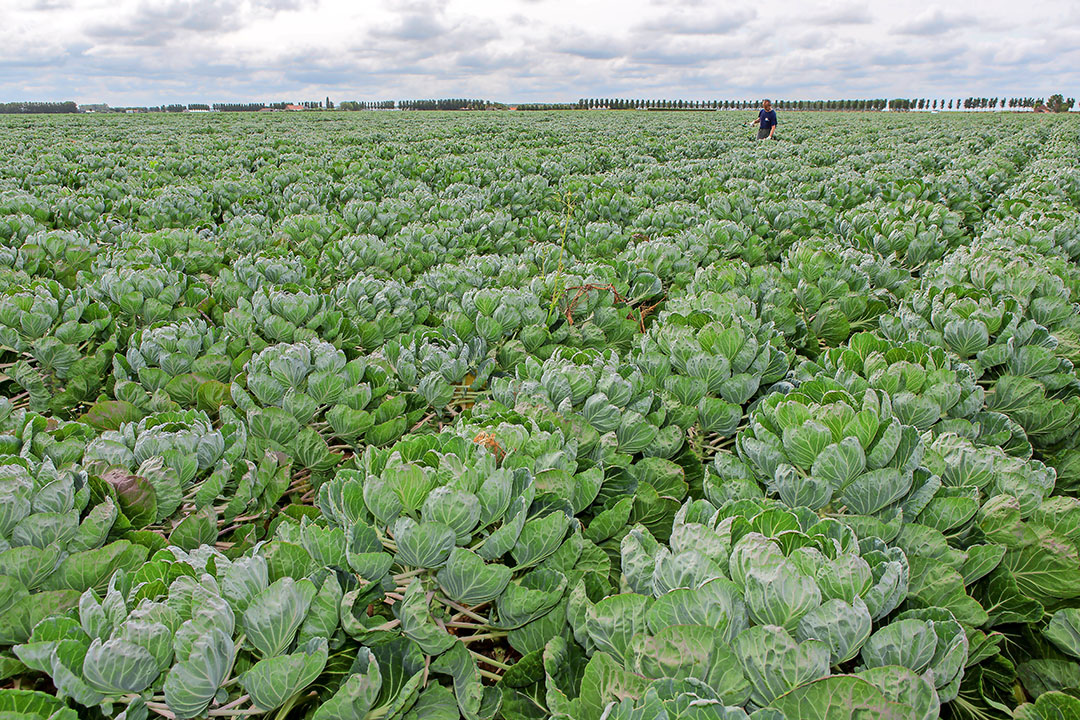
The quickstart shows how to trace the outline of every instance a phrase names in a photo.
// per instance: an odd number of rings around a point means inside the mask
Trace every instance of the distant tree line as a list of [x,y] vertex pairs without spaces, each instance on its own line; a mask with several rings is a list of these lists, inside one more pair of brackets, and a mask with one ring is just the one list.
[[577,107],[583,109],[610,109],[614,110],[635,109],[737,109],[755,107],[758,101],[683,100],[656,100],[634,99],[604,98],[582,98],[577,102]]
[[[926,98],[801,100],[774,99],[772,104],[779,110],[818,111],[898,111],[953,110],[1042,109],[1054,112],[1068,112],[1076,105],[1075,99],[1055,94],[1048,98],[1024,97],[976,97],[940,99]],[[103,104],[77,106],[75,102],[18,102],[0,103],[0,114],[100,112],[146,112],[177,113],[188,111],[247,112],[294,109],[316,110],[335,109],[335,105],[327,96],[324,101],[280,102],[213,103],[173,104],[143,107],[113,107]],[[527,111],[550,110],[745,110],[759,107],[760,100],[698,100],[582,98],[575,103],[527,103],[514,106],[517,110]],[[457,98],[419,100],[343,101],[336,107],[348,111],[381,110],[440,110],[444,111],[506,109],[510,106],[485,100]]]
[[212,110],[219,112],[248,112],[259,111],[266,107],[266,103],[213,103]]
[[0,114],[38,114],[40,113],[51,114],[74,113],[78,112],[78,106],[74,101],[54,102],[33,102],[24,101],[18,102],[0,103]]
[[383,101],[342,101],[338,107],[340,110],[351,111],[377,110],[394,110],[397,103],[393,100],[385,100]]
[[458,110],[485,110],[492,104],[485,100],[454,98],[448,99],[408,100],[400,100],[397,104],[400,110],[437,110],[441,111]]
[[529,103],[525,104],[519,104],[515,106],[518,111],[536,111],[559,110],[570,110],[579,109],[579,105],[568,103]]
[[[265,109],[276,110],[284,110],[295,103],[281,101],[270,103],[214,103],[211,109],[221,112],[257,112]],[[294,105],[307,110],[325,109],[324,101],[303,101]],[[330,102],[328,97],[325,102]]]
[[[1056,94],[1046,100],[1034,98],[977,97],[940,99],[924,98],[803,100],[776,99],[772,101],[775,109],[804,111],[823,110],[873,111],[950,110],[1009,109],[1032,108],[1044,105],[1054,112],[1067,112],[1075,106],[1075,100]],[[574,105],[569,107],[551,104],[519,105],[517,109],[598,109],[621,110],[655,109],[672,110],[692,109],[739,110],[758,108],[761,100],[651,100],[608,98],[582,98]]]
[[813,110],[817,111],[832,110],[857,111],[879,111],[884,109],[887,103],[886,99],[848,99],[846,100],[803,100],[795,101],[779,100],[775,103],[779,109],[808,111]]
[[[608,109],[617,110],[634,109],[657,110],[693,110],[697,109],[716,110],[745,110],[760,107],[760,100],[671,100],[623,99],[581,98],[575,107],[581,109]],[[772,104],[779,110],[883,110],[889,102],[885,99],[859,100],[803,100],[795,101],[776,99]]]

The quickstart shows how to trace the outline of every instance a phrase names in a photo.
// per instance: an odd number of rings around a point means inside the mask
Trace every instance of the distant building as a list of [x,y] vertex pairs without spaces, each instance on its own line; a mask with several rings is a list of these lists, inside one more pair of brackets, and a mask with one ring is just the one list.
[[286,105],[285,109],[291,111],[301,111],[306,109],[303,106],[294,104]]

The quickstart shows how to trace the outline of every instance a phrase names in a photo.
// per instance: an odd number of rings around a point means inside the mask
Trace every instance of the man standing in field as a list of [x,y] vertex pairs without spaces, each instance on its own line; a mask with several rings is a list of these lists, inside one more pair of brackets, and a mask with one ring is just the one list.
[[759,117],[752,121],[751,125],[759,124],[757,136],[758,140],[768,138],[776,140],[774,135],[777,122],[777,116],[775,110],[772,109],[770,99],[764,99],[763,104],[763,109],[759,110]]

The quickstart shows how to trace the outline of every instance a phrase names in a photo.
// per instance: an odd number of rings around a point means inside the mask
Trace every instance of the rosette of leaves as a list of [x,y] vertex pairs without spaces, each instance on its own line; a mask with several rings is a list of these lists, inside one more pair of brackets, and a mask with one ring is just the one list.
[[1034,460],[1022,461],[994,447],[977,445],[957,436],[942,435],[928,448],[925,464],[941,475],[943,486],[919,514],[909,519],[895,542],[909,555],[911,570],[907,610],[944,607],[965,627],[970,643],[968,665],[972,675],[961,692],[960,704],[967,709],[1016,703],[1015,689],[1022,686],[1032,698],[1048,689],[1059,689],[1064,669],[1060,656],[1041,642],[1006,643],[998,631],[1038,624],[1052,609],[1076,605],[1078,575],[1076,534],[1071,530],[1080,520],[1080,506],[1075,498],[1049,495],[1053,488],[1053,471]]
[[[1078,670],[1046,642],[1031,637],[1034,626],[1054,608],[1076,606],[1077,544],[1062,527],[1076,523],[1076,499],[1050,498],[1022,517],[1021,502],[1005,493],[987,500],[979,507],[974,521],[962,532],[933,529],[936,519],[968,514],[975,503],[971,489],[953,493],[943,492],[914,524],[907,525],[897,541],[913,560],[907,608],[943,606],[967,629],[970,645],[967,674],[957,702],[963,712],[976,712],[989,707],[1012,707],[1017,701],[1017,690],[1023,688],[1027,697],[1076,685]],[[1004,642],[996,627],[1007,633],[1021,626],[1024,640],[1016,643]],[[971,628],[971,623],[981,625],[985,630]],[[970,597],[963,595],[964,584]]]
[[480,187],[466,182],[449,182],[426,208],[425,220],[435,222],[442,220],[457,220],[466,217],[483,208],[485,204],[485,199]]
[[776,251],[785,252],[795,243],[819,234],[819,229],[832,219],[835,212],[817,199],[801,198],[771,198],[765,203],[754,203],[753,207],[758,215],[753,223],[758,226],[763,224],[770,229],[764,234],[769,240],[771,248]]
[[758,317],[774,326],[792,346],[803,346],[807,331],[804,320],[794,311],[794,301],[788,284],[775,265],[752,266],[742,260],[722,260],[697,270],[693,280],[688,284],[685,293],[671,297],[665,304],[665,309],[684,316],[706,309],[721,318],[734,313],[746,317]]
[[[446,262],[457,262],[487,264],[493,262],[509,265],[517,264],[520,260],[514,255],[474,255],[464,243],[459,244],[453,226],[443,223],[436,226],[415,221],[391,239],[390,250],[398,256],[399,264],[392,270],[392,277],[407,282]],[[517,229],[519,235],[525,230],[520,224]],[[401,257],[406,259],[406,264],[400,264]],[[497,271],[494,276],[502,276]]]
[[[556,261],[546,274],[534,278],[527,286],[533,297],[524,299],[529,314],[519,337],[525,351],[542,359],[548,356],[559,344],[571,347],[601,349],[612,347],[625,351],[644,325],[651,321],[648,313],[663,293],[663,287],[658,278],[645,268],[637,268],[624,261],[620,260],[610,266],[593,263],[574,263],[563,272]],[[537,307],[543,312],[543,319],[537,319],[534,311]]]
[[[580,192],[580,205],[575,205],[575,212],[579,212],[584,219],[589,222],[597,221],[608,222],[619,227],[628,225],[641,211],[648,200],[627,190],[625,177],[618,180],[614,178],[607,179],[602,177],[596,186],[590,188],[590,192]],[[577,164],[577,169],[582,169],[586,161],[580,157]],[[568,166],[566,172],[573,171]]]
[[685,427],[693,422],[686,410],[662,402],[638,367],[623,361],[615,351],[574,353],[564,349],[542,363],[530,357],[517,367],[516,378],[500,377],[492,382],[492,397],[504,406],[526,412],[533,407],[549,408],[568,418],[581,417],[598,436],[606,460],[625,467],[635,455],[668,458],[675,456],[685,445]]
[[169,184],[164,186],[154,196],[144,200],[137,209],[136,221],[139,228],[146,232],[170,228],[189,228],[213,225],[211,216],[213,200],[209,193],[202,188],[192,185]]
[[262,194],[263,188],[256,180],[254,176],[247,173],[252,167],[245,162],[245,166],[242,171],[238,171],[214,178],[209,184],[209,190],[214,206],[213,211],[215,216],[220,218],[223,225],[238,215],[242,215],[245,211],[244,204],[256,200],[257,195]]
[[1023,427],[1032,444],[1041,450],[1050,450],[1073,437],[1080,422],[1080,380],[1056,337],[1036,321],[1025,317],[1022,308],[1010,297],[995,296],[979,289],[952,286],[941,291],[934,287],[913,296],[897,317],[881,323],[883,334],[895,340],[911,338],[930,345],[949,349],[970,365],[986,388],[986,406],[988,410],[1009,416]]
[[680,201],[658,203],[649,208],[643,210],[635,219],[633,224],[634,230],[650,237],[656,237],[666,235],[673,235],[680,231],[701,225],[707,218],[705,211],[698,205]]
[[0,460],[0,566],[0,606],[6,619],[0,632],[0,645],[25,642],[38,622],[50,616],[68,614],[78,605],[80,593],[90,588],[104,589],[115,570],[135,570],[146,560],[147,548],[115,537],[126,523],[116,502],[95,489],[86,472],[75,465],[57,470],[50,459],[39,462],[12,455],[1,455]]
[[497,182],[485,188],[484,197],[486,206],[504,209],[516,218],[522,218],[539,209],[551,209],[556,207],[557,200],[553,195],[553,190],[547,178],[540,174],[527,174],[520,178],[507,182]]
[[[384,197],[377,204],[373,214],[365,226],[357,229],[363,232],[367,232],[380,237],[391,237],[419,219],[425,207],[429,207],[434,204],[436,197],[427,189],[418,184],[408,189],[399,184],[398,188],[406,191],[395,197]],[[465,233],[470,230],[466,226]]]
[[19,246],[9,261],[0,261],[11,267],[22,270],[33,276],[43,277],[55,280],[66,288],[76,288],[78,272],[88,270],[98,251],[97,246],[78,231],[53,230],[34,233]]
[[101,188],[80,187],[76,190],[64,189],[50,198],[50,203],[53,217],[52,222],[54,226],[60,229],[84,229],[89,230],[88,225],[94,225],[107,212],[110,203],[99,192]]
[[[206,545],[190,553],[175,548],[159,551],[139,567],[116,573],[101,590],[87,590],[78,597],[75,617],[54,616],[41,621],[15,653],[27,666],[52,678],[58,696],[88,709],[99,708],[110,715],[120,710],[178,718],[246,716],[266,713],[295,704],[327,667],[328,641],[338,630],[335,604],[342,590],[333,573],[313,570],[309,578],[281,575],[266,557],[256,554],[231,560]],[[362,649],[361,679],[371,707],[383,686],[378,669],[401,672],[400,661]],[[398,695],[392,680],[389,695]]]
[[390,279],[410,281],[414,272],[420,273],[432,264],[426,257],[419,260],[397,241],[365,234],[361,235],[347,235],[336,242],[325,245],[318,259],[318,266],[326,272],[325,278],[344,281],[361,274],[375,274]]
[[1061,354],[1071,360],[1080,360],[1080,312],[1075,305],[1080,298],[1080,272],[1073,263],[1059,257],[1044,254],[1008,242],[980,241],[968,247],[959,248],[924,278],[922,286],[944,289],[960,286],[985,291],[993,297],[1013,300],[1023,316],[1045,328],[1056,337],[1061,345]]
[[226,337],[223,330],[208,324],[200,318],[157,326],[137,331],[129,341],[127,353],[113,356],[114,395],[118,400],[132,404],[144,412],[158,412],[169,409],[196,408],[215,413],[222,403],[230,400],[229,384],[236,373],[240,372],[251,353],[242,339]]
[[125,337],[138,328],[166,321],[175,321],[198,317],[209,299],[209,291],[202,281],[178,271],[157,267],[104,267],[95,269],[92,278],[88,273],[80,275],[80,283],[87,287],[93,298],[108,305]]
[[[1002,558],[1010,551],[1002,541],[1006,532],[989,531],[981,519],[999,517],[1003,508],[1016,508],[1014,543],[1026,533],[1039,534],[1035,524],[1025,525],[1022,520],[1033,517],[1048,500],[1054,484],[1053,471],[1037,461],[1017,459],[994,446],[980,445],[954,434],[939,434],[926,448],[923,464],[941,484],[922,504],[907,503],[904,524],[895,541],[910,556],[911,584],[908,608],[945,607],[967,628],[992,627],[1014,621],[1034,621],[1031,613],[1042,608],[1020,591],[1018,582],[1029,582],[1026,570],[1013,577],[1012,569],[1027,561],[1047,568],[1069,562],[1060,554],[1065,548],[1044,547],[1045,555],[1039,558],[1031,547],[1025,562],[1013,555],[1007,567]],[[972,637],[972,654],[981,661],[995,655],[998,635]],[[1031,570],[1032,578],[1041,573]]]
[[7,376],[27,394],[29,408],[66,417],[77,406],[92,399],[100,388],[116,345],[116,326],[107,307],[84,290],[68,290],[55,281],[37,281],[27,287],[0,297],[0,344],[10,352],[17,354],[17,358],[7,371]]
[[355,329],[355,343],[364,350],[370,352],[382,347],[384,343],[410,331],[417,326],[426,322],[431,314],[431,308],[422,300],[420,291],[410,288],[397,280],[383,280],[365,274],[354,277],[333,292],[337,306]]
[[[17,213],[15,214],[0,214],[0,238],[5,244],[0,250],[0,264],[9,268],[14,267],[19,258],[16,249],[21,243],[34,234],[48,230],[43,224],[26,214]],[[12,243],[13,247],[6,243]]]
[[171,271],[184,272],[182,260],[163,255],[153,248],[139,242],[140,234],[128,230],[120,233],[120,237],[114,240],[113,244],[95,258],[91,271],[107,268],[119,269],[124,268],[151,267],[163,268]]
[[1057,254],[1075,261],[1080,260],[1080,242],[1075,237],[1080,224],[1080,217],[1075,208],[1062,201],[1047,202],[1047,197],[1003,199],[993,211],[994,219],[980,236],[985,239],[999,241],[1030,247],[1043,256]]
[[688,230],[672,236],[667,236],[641,241],[633,241],[618,257],[618,261],[625,262],[647,271],[659,279],[665,288],[681,288],[691,281],[697,268],[705,266],[719,259],[720,253],[709,242],[705,234],[695,230]]
[[345,203],[341,211],[342,221],[349,230],[356,232],[363,232],[371,226],[377,207],[376,202],[372,199],[356,197]]
[[[224,412],[221,426],[216,428],[204,411],[190,410],[181,412],[162,412],[147,416],[136,422],[125,422],[115,431],[109,430],[87,443],[83,461],[93,474],[100,477],[108,486],[100,489],[115,499],[135,529],[150,525],[160,526],[171,520],[182,507],[192,512],[172,527],[175,544],[190,531],[213,542],[217,535],[216,509],[211,504],[226,492],[234,471],[243,472],[242,459],[248,451],[246,426]],[[239,502],[246,502],[250,497],[238,490]]]
[[81,461],[86,442],[96,436],[96,431],[82,419],[78,421],[66,421],[44,417],[21,408],[17,410],[6,397],[0,400],[0,443],[3,453],[20,456],[31,462],[40,462],[47,458],[58,468]]
[[336,193],[332,178],[324,171],[305,167],[305,171],[300,179],[282,187],[281,194],[283,205],[283,211],[292,214],[308,212],[316,212],[334,202]]
[[25,191],[18,189],[5,188],[0,194],[0,215],[7,216],[13,216],[24,215],[39,223],[47,223],[50,219],[51,211],[46,201]]
[[510,254],[519,252],[529,241],[527,224],[501,209],[477,213],[464,219],[457,228],[458,233],[456,239],[454,253],[461,253],[469,250],[484,254],[491,253]]
[[[491,278],[495,281],[493,285],[505,288],[518,287],[526,287],[535,276],[539,265],[528,252],[518,255],[487,255],[479,256],[465,253],[459,263],[459,267],[467,268],[483,276]],[[450,244],[451,238],[440,234],[437,247],[432,240],[432,246],[440,250]]]
[[800,385],[799,389],[788,394],[775,393],[764,398],[751,413],[748,427],[737,435],[738,454],[768,492],[777,494],[785,504],[845,515],[845,521],[865,535],[891,540],[900,532],[906,511],[912,512],[931,497],[941,481],[920,467],[924,447],[917,429],[900,421],[892,411],[889,396],[868,388],[858,401],[838,383],[822,378]]
[[966,237],[963,216],[938,203],[927,200],[911,199],[900,201],[888,201],[876,199],[841,215],[835,226],[842,239],[858,248],[875,253],[911,271],[918,271],[940,260],[946,252],[961,245]]
[[[718,248],[722,256],[728,258],[738,258],[752,265],[759,265],[769,260],[777,260],[780,252],[763,236],[769,234],[765,225],[755,227],[735,220],[710,218],[699,227],[712,244]],[[710,200],[710,209],[715,213],[716,206]]]
[[290,255],[262,252],[240,256],[228,267],[222,268],[211,289],[218,307],[228,310],[236,308],[241,298],[251,299],[256,290],[291,285],[302,286],[307,282],[308,269],[301,259]]
[[703,309],[706,299],[689,315],[672,312],[662,314],[659,322],[643,338],[632,360],[640,369],[648,386],[662,393],[677,419],[676,424],[686,428],[695,425],[695,446],[699,453],[712,453],[735,433],[742,422],[745,408],[763,392],[786,376],[790,362],[790,354],[782,337],[770,323],[732,313],[718,319],[711,309]]
[[[576,257],[583,258],[613,257],[625,250],[630,239],[629,234],[624,227],[612,222],[596,221],[589,221],[580,226],[568,227],[567,232],[566,246]],[[537,238],[552,241],[558,241],[561,228],[556,227],[555,237]],[[542,231],[541,235],[547,234]]]
[[[768,297],[771,291],[784,285],[784,280],[777,266],[771,265],[752,265],[741,259],[724,259],[697,268],[693,278],[685,289],[685,294],[691,296],[704,294],[708,292],[723,294],[734,291],[747,297],[756,303],[760,303]],[[677,310],[676,303],[683,294],[674,294],[666,308]],[[684,308],[676,311],[685,313]]]
[[[590,488],[600,483],[591,507],[578,516],[590,521],[585,536],[611,554],[631,522],[644,524],[656,537],[666,538],[670,531],[672,519],[691,488],[700,486],[699,460],[685,449],[669,459],[664,456],[667,451],[659,434],[653,441],[654,453],[649,449],[633,454],[620,450],[620,431],[600,434],[576,412],[569,416],[522,402],[514,412],[497,403],[476,405],[471,415],[471,421],[459,431],[466,437],[493,450],[507,467],[560,468],[563,472],[538,474],[545,488],[567,497],[578,496],[571,476],[578,477]],[[623,429],[621,436],[625,442],[632,439]]]
[[801,344],[813,356],[820,349],[839,346],[853,333],[876,326],[878,317],[894,310],[913,285],[910,274],[875,253],[844,247],[838,243],[819,240],[809,240],[798,243],[786,254],[781,265],[781,271],[791,290],[777,297],[774,303],[780,304],[780,297],[788,297],[791,309],[802,321],[808,332]]
[[288,248],[290,252],[311,259],[318,258],[326,244],[336,240],[344,235],[344,229],[335,218],[322,214],[293,214],[282,219],[276,226],[271,239]]
[[921,432],[934,428],[938,422],[949,418],[970,419],[983,409],[985,394],[970,367],[957,361],[943,349],[914,342],[896,344],[871,333],[860,333],[851,337],[845,346],[825,351],[815,361],[803,361],[794,373],[794,380],[808,382],[821,377],[829,377],[835,380],[854,396],[859,397],[867,389],[871,388],[889,396],[892,414],[904,424],[913,426]]
[[381,351],[403,386],[412,388],[423,397],[429,407],[440,414],[448,410],[459,412],[475,403],[478,392],[484,390],[488,379],[495,368],[495,360],[488,357],[488,345],[482,338],[474,337],[465,342],[457,337],[446,327],[439,330],[427,330],[411,334],[398,341],[388,343]]
[[379,446],[395,441],[419,419],[424,409],[417,398],[399,394],[386,397],[397,390],[397,378],[377,363],[361,357],[347,362],[344,353],[325,341],[309,341],[300,343],[272,345],[251,357],[244,374],[236,377],[231,386],[232,399],[238,409],[246,414],[253,446],[286,453],[304,467],[321,471],[333,466],[340,457],[331,451],[322,435],[334,436],[352,445],[369,444]]
[[143,234],[131,234],[123,237],[120,247],[127,245],[154,253],[157,257],[189,275],[205,275],[216,276],[223,266],[224,252],[207,231],[201,233],[188,229],[167,229]]
[[[1007,415],[1023,427],[1033,446],[1044,452],[1074,445],[1080,426],[1080,380],[1071,362],[1057,357],[1041,341],[1037,344],[1031,344],[1017,348],[1010,340],[1009,355],[1003,374],[992,380],[992,386],[987,392],[986,406],[989,410]],[[1037,330],[1031,338],[1037,339],[1040,334]]]
[[[464,340],[479,338],[497,350],[509,337],[516,336],[527,352],[543,353],[542,347],[558,343],[548,332],[550,325],[543,299],[538,297],[533,290],[513,287],[492,287],[466,290],[457,302],[451,301],[444,323]],[[563,341],[567,340],[570,333],[564,333]]]
[[[574,515],[590,505],[603,480],[600,472],[571,473],[575,465],[572,456],[559,466],[549,467],[558,453],[534,454],[530,446],[541,439],[524,431],[522,448],[508,448],[500,463],[484,445],[453,434],[412,437],[388,451],[365,450],[359,471],[342,471],[320,488],[319,505],[335,534],[351,571],[361,579],[358,589],[346,593],[341,604],[343,629],[362,643],[370,645],[386,634],[400,635],[432,658],[432,667],[459,664],[467,677],[499,679],[504,672],[509,686],[522,671],[509,663],[515,652],[535,663],[550,638],[569,635],[566,617],[566,593],[571,584],[584,579],[601,594],[609,594],[609,555],[583,536]],[[459,685],[454,690],[463,712],[479,699],[463,698]],[[424,465],[408,460],[425,456]]]
[[[2,259],[0,259],[0,291],[19,290],[24,289],[31,284],[32,280],[30,276],[23,271],[19,270],[14,270],[3,265]],[[4,251],[0,248],[0,257]]]
[[[224,213],[224,220],[216,229],[216,240],[227,253],[238,254],[251,253],[261,251],[269,245],[272,230],[270,218],[262,210],[256,211],[235,207]],[[273,198],[259,197],[258,202],[273,202]]]
[[[929,617],[913,617],[905,628],[910,636],[890,630],[889,616],[906,595],[907,562],[903,552],[876,541],[859,541],[851,530],[835,520],[822,520],[812,511],[741,501],[717,508],[704,500],[686,504],[675,519],[670,545],[659,544],[642,527],[635,528],[623,539],[621,554],[624,587],[631,591],[595,599],[581,582],[572,592],[567,610],[574,640],[554,639],[546,647],[541,697],[550,711],[583,718],[638,717],[650,709],[677,708],[682,702],[712,708],[717,717],[742,717],[761,708],[772,708],[782,717],[802,717],[798,708],[836,706],[839,718],[850,687],[856,687],[859,699],[874,716],[934,718],[962,676],[968,641],[961,627],[942,610]],[[584,670],[576,673],[577,686],[567,691],[567,662],[589,657]]]
[[[1057,253],[1074,261],[1080,260],[1080,243],[1076,238],[1077,229],[1080,228],[1080,214],[1076,213],[1075,205],[1070,208],[1063,203],[1056,203],[1051,206],[1042,208],[1036,213],[1024,213],[1019,220],[1017,230],[1020,238],[1010,235],[1012,241],[1030,245],[1043,254],[1049,254],[1051,245]],[[1028,228],[1032,229],[1029,234]]]
[[479,405],[470,422],[455,424],[453,434],[468,442],[466,457],[476,452],[475,446],[483,447],[493,454],[501,467],[512,470],[527,469],[535,475],[539,490],[567,498],[580,513],[600,497],[608,478],[598,471],[595,455],[596,443],[595,436],[561,420],[557,415],[546,416],[539,413],[528,415],[497,412],[487,413]]
[[432,312],[441,315],[458,310],[461,299],[465,293],[472,289],[497,286],[493,278],[484,277],[475,269],[462,265],[446,263],[433,268],[418,278],[412,285],[420,292],[420,297],[430,307]]
[[224,314],[223,325],[231,336],[245,339],[255,352],[275,343],[289,343],[311,341],[327,342],[339,346],[351,345],[351,327],[341,311],[335,308],[330,296],[294,288],[278,290],[263,288],[254,292],[251,299],[239,298],[236,307]]

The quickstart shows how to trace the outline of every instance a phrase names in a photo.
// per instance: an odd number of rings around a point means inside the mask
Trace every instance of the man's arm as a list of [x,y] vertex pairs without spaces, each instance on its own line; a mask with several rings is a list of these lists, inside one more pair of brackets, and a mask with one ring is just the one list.
[[770,129],[770,131],[769,138],[772,139],[776,128],[778,123],[778,119],[774,118],[773,123]]
[[750,124],[750,125],[754,125],[760,123],[761,118],[759,117],[754,119]]

